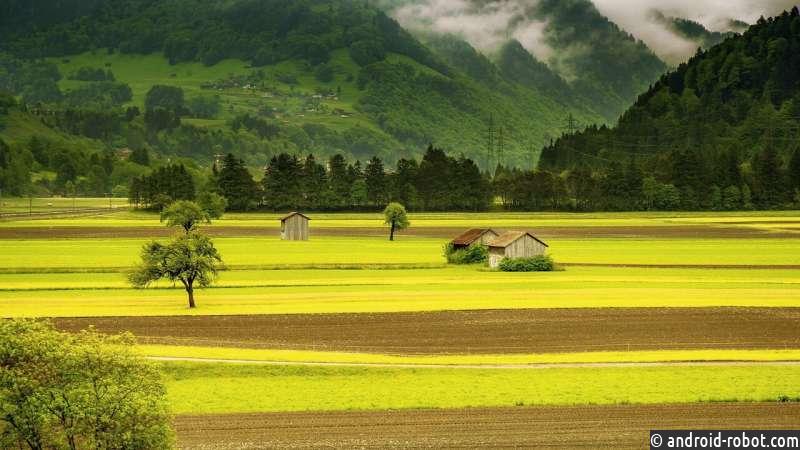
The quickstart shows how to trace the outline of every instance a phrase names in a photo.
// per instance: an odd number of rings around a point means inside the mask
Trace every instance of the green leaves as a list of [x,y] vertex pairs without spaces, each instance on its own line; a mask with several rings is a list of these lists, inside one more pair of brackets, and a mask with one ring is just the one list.
[[108,337],[91,330],[76,334],[60,333],[47,322],[24,320],[0,320],[0,448],[117,448],[136,449],[173,448],[173,442],[166,393],[157,367],[134,356],[132,350],[133,338],[129,335]]
[[143,288],[159,280],[164,279],[174,282],[179,281],[188,289],[192,288],[196,282],[200,287],[209,287],[222,267],[222,258],[209,237],[195,232],[191,232],[179,236],[167,244],[162,244],[154,241],[145,245],[141,253],[142,262],[136,269],[129,273],[128,280],[135,288]]

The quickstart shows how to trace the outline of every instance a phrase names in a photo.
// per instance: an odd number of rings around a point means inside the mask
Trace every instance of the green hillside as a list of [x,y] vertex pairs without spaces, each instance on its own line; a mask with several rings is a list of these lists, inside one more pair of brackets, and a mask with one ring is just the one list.
[[583,132],[565,136],[543,150],[540,167],[554,171],[594,169],[598,179],[626,179],[622,184],[611,184],[621,204],[639,200],[632,192],[641,192],[643,177],[651,177],[651,186],[666,192],[672,205],[676,201],[685,208],[720,207],[728,196],[733,207],[783,207],[800,200],[800,147],[796,136],[800,118],[800,13],[796,7],[775,18],[762,19],[742,35],[737,35],[706,51],[701,51],[687,63],[664,76],[625,113],[615,128],[593,127]]
[[[420,155],[429,142],[472,158],[487,168],[496,164],[530,166],[549,137],[558,134],[570,113],[587,124],[605,121],[586,102],[564,100],[564,92],[534,88],[523,75],[507,76],[486,59],[484,63],[498,76],[498,83],[489,83],[446,56],[446,52],[429,50],[379,10],[361,3],[342,0],[268,1],[238,0],[108,0],[76,4],[78,15],[60,8],[73,2],[39,0],[32,2],[10,1],[5,16],[19,19],[0,31],[5,56],[0,55],[0,87],[12,92],[27,105],[43,105],[34,112],[54,112],[60,119],[51,121],[59,130],[100,140],[109,148],[144,147],[162,157],[190,157],[207,164],[219,153],[234,152],[253,166],[262,166],[274,154],[285,152],[328,156],[336,152],[361,161],[377,155],[391,163],[402,157]],[[148,110],[145,98],[153,85],[181,87],[185,101],[171,119]],[[73,111],[101,111],[103,126],[86,124],[85,114]],[[98,71],[111,71],[114,81],[82,77]],[[41,57],[58,69],[58,74],[30,62]],[[502,145],[488,147],[488,134],[503,134]],[[460,43],[475,58],[483,58],[465,43]]]

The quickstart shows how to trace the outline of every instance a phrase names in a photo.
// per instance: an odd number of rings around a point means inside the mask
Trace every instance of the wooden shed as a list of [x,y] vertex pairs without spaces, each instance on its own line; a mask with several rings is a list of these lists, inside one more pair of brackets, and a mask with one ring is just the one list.
[[452,240],[451,243],[453,248],[457,250],[467,248],[476,245],[488,245],[488,243],[499,236],[499,233],[491,229],[470,229]]
[[310,218],[303,214],[298,212],[292,212],[281,219],[281,240],[299,240],[304,241],[309,239],[309,224]]
[[498,267],[501,261],[506,258],[528,258],[543,255],[549,246],[529,232],[515,231],[510,231],[502,234],[488,244],[489,248],[489,261],[490,267],[494,268]]

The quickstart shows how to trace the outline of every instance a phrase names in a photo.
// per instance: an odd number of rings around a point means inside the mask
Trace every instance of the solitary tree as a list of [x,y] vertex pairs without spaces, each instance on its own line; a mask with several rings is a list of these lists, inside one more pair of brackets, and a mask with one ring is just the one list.
[[174,282],[180,281],[187,293],[188,297],[189,308],[195,308],[194,291],[195,286],[203,288],[210,286],[222,267],[222,260],[217,250],[209,237],[196,232],[190,232],[175,238],[171,243],[163,244],[154,241],[145,245],[141,253],[142,262],[129,275],[129,281],[136,288],[144,288],[159,280],[164,279]]
[[9,449],[168,449],[174,446],[165,391],[157,366],[134,355],[132,335],[106,336],[93,331],[86,331],[76,334],[59,332],[46,322],[26,320],[2,320],[0,324],[0,448]]
[[210,223],[211,218],[208,212],[201,208],[197,203],[189,201],[181,200],[173,203],[165,208],[162,212],[160,218],[162,222],[166,222],[167,227],[181,227],[187,234],[196,229],[197,225],[201,223]]
[[407,213],[405,207],[398,203],[391,203],[384,209],[385,223],[390,226],[390,241],[394,240],[395,231],[408,228],[410,224],[407,217]]
[[184,233],[174,238],[171,242],[164,244],[154,241],[147,244],[142,249],[141,262],[128,276],[130,283],[136,288],[145,288],[156,281],[164,279],[174,282],[181,282],[187,292],[189,307],[195,309],[194,287],[209,287],[222,267],[222,260],[210,237],[196,231],[199,223],[210,223],[210,217],[219,217],[219,210],[208,211],[191,201],[179,201],[173,203],[162,212],[161,219],[171,227],[181,227]]

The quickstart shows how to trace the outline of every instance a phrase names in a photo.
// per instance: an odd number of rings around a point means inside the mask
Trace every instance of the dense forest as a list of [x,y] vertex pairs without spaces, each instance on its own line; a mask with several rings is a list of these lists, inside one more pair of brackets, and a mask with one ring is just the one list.
[[[745,207],[774,208],[788,207],[800,201],[800,153],[800,13],[794,8],[777,17],[761,20],[742,35],[733,36],[707,51],[700,51],[691,60],[664,76],[621,117],[616,127],[590,127],[584,131],[565,135],[543,150],[539,166],[541,170],[556,173],[583,180],[572,193],[578,203],[598,207],[596,198],[600,198],[600,207],[615,209],[635,209],[657,205],[663,208],[697,209],[710,207],[732,209]],[[605,195],[593,194],[605,183],[619,183],[626,178],[629,182],[613,188],[609,186]]]

